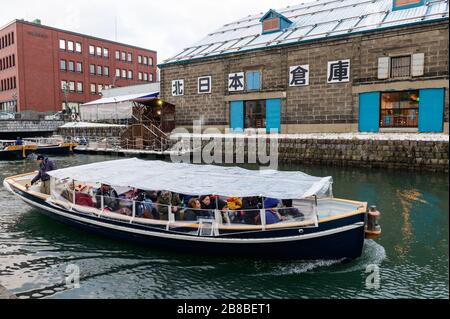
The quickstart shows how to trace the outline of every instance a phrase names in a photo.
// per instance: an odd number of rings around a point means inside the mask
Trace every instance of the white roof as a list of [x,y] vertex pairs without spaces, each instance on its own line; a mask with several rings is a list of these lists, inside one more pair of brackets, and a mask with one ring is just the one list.
[[306,42],[312,40],[323,39],[338,36],[344,36],[362,32],[379,30],[385,28],[401,26],[416,23],[420,23],[449,18],[449,5],[448,0],[427,0],[424,5],[407,9],[393,10],[393,0],[318,0],[316,1],[288,7],[275,11],[293,22],[289,27],[278,32],[263,34],[260,20],[267,12],[262,12],[256,15],[252,15],[225,25],[221,28],[209,34],[199,42],[185,49],[162,64],[205,58],[224,54],[237,53],[249,50],[269,48],[275,46]]
[[229,167],[206,165],[198,165],[179,163],[171,163],[159,161],[147,161],[134,158],[96,163],[48,172],[49,175],[58,179],[72,179],[76,181],[88,183],[102,183],[118,187],[132,187],[147,190],[163,190],[190,195],[205,195],[212,194],[230,197],[234,196],[243,197],[260,196],[279,199],[298,199],[310,197],[316,195],[320,197],[328,194],[332,183],[332,177],[314,177],[301,172],[293,172],[270,170],[253,171],[235,167]]
[[69,122],[59,127],[62,128],[94,128],[113,127],[124,127],[124,125],[110,124],[99,123],[81,122]]
[[147,93],[143,93],[124,95],[112,97],[105,97],[101,99],[90,102],[81,105],[83,106],[87,106],[103,104],[110,104],[123,102],[130,101],[136,99],[148,97],[155,97],[160,93],[158,92],[151,92]]

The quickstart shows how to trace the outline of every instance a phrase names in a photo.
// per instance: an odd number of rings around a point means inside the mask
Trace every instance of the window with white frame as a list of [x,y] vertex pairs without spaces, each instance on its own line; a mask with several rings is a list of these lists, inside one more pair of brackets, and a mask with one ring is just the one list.
[[110,67],[106,66],[104,68],[104,76],[109,77],[109,68]]
[[142,72],[138,72],[138,80],[142,80],[143,78]]
[[148,74],[147,73],[143,73],[143,77],[144,81],[148,81]]
[[92,84],[94,83],[90,84],[90,92],[91,94],[95,94],[96,92],[96,84]]
[[60,40],[59,41],[59,48],[62,50],[66,50],[66,41],[62,39]]
[[75,51],[78,53],[82,53],[82,44],[78,42],[76,42],[75,47]]
[[109,58],[109,49],[108,48],[104,48],[103,51],[103,57],[105,58]]
[[124,68],[122,71],[122,78],[125,79],[127,78],[127,72]]
[[67,47],[68,51],[69,51],[73,52],[74,50],[74,42],[70,41],[67,42]]
[[132,53],[128,53],[127,56],[127,61],[131,63],[132,61]]
[[126,52],[121,52],[121,59],[122,61],[126,61]]
[[116,69],[115,76],[116,78],[120,78],[121,76],[121,70],[120,69]]
[[116,49],[115,54],[115,58],[116,60],[120,60],[120,51],[117,51]]
[[81,82],[77,82],[77,92],[82,93],[83,91],[83,83]]
[[102,66],[98,65],[97,68],[97,75],[101,76],[103,72],[103,70]]
[[100,57],[102,56],[102,48],[100,47],[96,47],[96,55]]
[[148,65],[148,58],[149,57],[145,56],[143,58],[143,63],[144,65]]
[[82,73],[82,62],[77,62],[76,67],[76,72],[81,73]]
[[75,83],[74,81],[70,81],[69,84],[69,88],[70,92],[75,92]]
[[93,45],[89,45],[89,54],[91,55],[95,55],[95,47]]
[[60,69],[61,71],[65,71],[67,70],[66,61],[67,60],[60,60]]
[[142,64],[142,57],[140,54],[138,57],[138,64]]
[[128,79],[133,79],[133,72],[134,71],[130,70],[128,72]]

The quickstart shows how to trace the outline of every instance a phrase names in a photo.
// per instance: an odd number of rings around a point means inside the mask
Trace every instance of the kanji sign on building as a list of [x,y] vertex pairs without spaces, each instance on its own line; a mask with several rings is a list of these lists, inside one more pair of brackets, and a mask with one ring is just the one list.
[[305,86],[309,85],[309,65],[302,65],[298,66],[292,66],[290,67],[289,78],[289,86]]
[[228,91],[233,92],[239,91],[243,91],[244,89],[244,72],[237,72],[239,73],[235,73],[229,74],[228,79]]
[[212,78],[213,77],[209,76],[198,77],[198,94],[204,94],[211,93]]
[[349,82],[350,80],[350,61],[348,58],[347,60],[343,60],[333,61],[328,62],[328,83],[336,83]]
[[172,81],[172,96],[183,96],[184,94],[184,80],[176,80]]

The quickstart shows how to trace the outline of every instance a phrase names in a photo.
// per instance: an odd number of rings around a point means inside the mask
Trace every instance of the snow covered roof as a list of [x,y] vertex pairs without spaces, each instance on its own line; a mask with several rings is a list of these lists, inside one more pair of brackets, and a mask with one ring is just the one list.
[[267,14],[266,12],[250,16],[225,25],[221,28],[209,34],[199,42],[165,61],[161,65],[185,61],[241,52],[249,50],[261,49],[340,36],[344,36],[356,33],[371,31],[417,23],[421,23],[445,19],[449,18],[449,7],[448,0],[427,0],[421,5],[400,10],[393,10],[393,0],[319,0],[311,2],[274,11],[276,11],[294,23],[278,32],[267,33],[263,34],[260,20]]
[[236,196],[241,197],[261,196],[280,199],[298,199],[307,198],[315,195],[319,197],[328,196],[333,181],[331,177],[314,177],[301,172],[268,170],[252,171],[237,167],[228,167],[208,165],[197,165],[182,163],[171,163],[159,161],[147,161],[134,158],[96,163],[52,171],[47,174],[58,179],[65,179],[69,178],[80,182],[91,183],[102,183],[114,186],[132,187],[147,190],[162,190],[191,195],[203,195],[212,194],[230,197]]
[[149,98],[154,97],[154,98],[158,97],[159,93],[160,92],[152,92],[148,93],[143,93],[124,95],[112,97],[105,97],[101,99],[90,102],[81,105],[83,106],[87,106],[103,104],[107,104],[118,103],[128,101],[130,101],[141,98]]
[[59,127],[62,128],[97,128],[116,127],[125,127],[124,125],[108,124],[100,123],[80,122],[69,122]]

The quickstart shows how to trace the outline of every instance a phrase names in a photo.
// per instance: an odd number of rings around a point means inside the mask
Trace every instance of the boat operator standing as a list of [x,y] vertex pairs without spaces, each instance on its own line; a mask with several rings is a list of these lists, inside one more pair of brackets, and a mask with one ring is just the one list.
[[45,194],[50,195],[50,176],[46,173],[48,172],[57,169],[56,165],[53,161],[48,158],[41,155],[37,156],[37,161],[39,165],[39,171],[35,178],[31,181],[31,185],[35,184],[37,181],[41,180],[41,190],[40,188],[41,193]]

